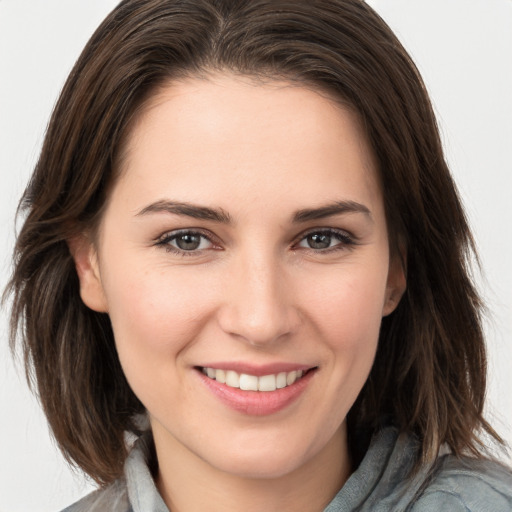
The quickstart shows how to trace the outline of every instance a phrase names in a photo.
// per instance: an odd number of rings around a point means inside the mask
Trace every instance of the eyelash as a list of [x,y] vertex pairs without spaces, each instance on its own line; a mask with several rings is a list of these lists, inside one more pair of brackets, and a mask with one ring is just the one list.
[[164,247],[166,251],[177,255],[185,257],[198,255],[200,253],[206,249],[192,250],[185,250],[171,245],[170,242],[186,235],[193,236],[198,236],[206,240],[215,247],[216,243],[212,240],[212,236],[199,230],[184,229],[176,231],[168,232],[158,239],[155,245],[158,246]]
[[[210,234],[197,230],[184,229],[184,230],[173,231],[165,234],[156,241],[155,245],[159,247],[164,247],[166,251],[183,257],[196,256],[205,250],[214,249],[218,249]],[[340,241],[336,245],[322,249],[316,249],[309,247],[302,248],[317,254],[327,254],[337,251],[349,249],[356,244],[354,237],[345,231],[331,228],[317,228],[301,234],[292,245],[293,248],[297,248],[298,244],[313,235],[323,235]],[[204,240],[207,240],[214,247],[206,249],[197,249],[187,250],[174,247],[171,242],[185,235],[194,236],[198,236]]]
[[322,249],[317,249],[305,247],[304,249],[311,251],[317,254],[328,254],[337,251],[350,249],[355,243],[354,237],[346,231],[330,228],[319,229],[317,228],[301,234],[294,246],[313,235],[326,235],[330,238],[336,239],[339,243],[333,246]]

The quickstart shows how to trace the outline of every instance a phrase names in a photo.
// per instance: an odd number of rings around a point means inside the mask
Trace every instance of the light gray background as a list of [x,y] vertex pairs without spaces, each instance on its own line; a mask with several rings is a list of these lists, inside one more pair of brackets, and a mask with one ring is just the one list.
[[[488,412],[498,430],[512,443],[512,111],[512,0],[371,0],[371,4],[394,29],[419,66],[434,102],[448,157],[475,232],[483,263],[484,277],[477,279],[493,313],[486,327],[490,354]],[[111,0],[0,0],[0,288],[4,287],[9,271],[9,260],[14,238],[14,214],[17,202],[37,157],[48,117],[61,87],[81,49],[95,28],[117,1]],[[53,445],[40,409],[26,387],[21,370],[15,370],[7,349],[7,314],[2,310],[0,318],[0,407],[2,422],[0,441],[0,512],[43,512],[59,510],[90,490],[92,486],[81,476],[70,471]]]

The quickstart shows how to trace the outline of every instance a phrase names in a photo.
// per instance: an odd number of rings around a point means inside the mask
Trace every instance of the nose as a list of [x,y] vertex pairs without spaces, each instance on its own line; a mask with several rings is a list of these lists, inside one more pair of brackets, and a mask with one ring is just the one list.
[[285,338],[296,331],[300,322],[299,312],[294,303],[293,283],[291,278],[273,256],[260,254],[253,257],[241,258],[233,264],[225,286],[225,300],[218,313],[218,320],[222,330],[255,346],[264,346]]

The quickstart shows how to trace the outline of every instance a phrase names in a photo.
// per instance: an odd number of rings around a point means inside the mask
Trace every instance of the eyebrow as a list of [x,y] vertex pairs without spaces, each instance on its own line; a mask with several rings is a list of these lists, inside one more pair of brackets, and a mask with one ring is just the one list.
[[368,207],[360,203],[353,201],[337,201],[320,207],[308,209],[302,209],[296,212],[293,216],[293,223],[301,223],[309,221],[322,219],[328,217],[341,214],[360,213],[364,214],[371,220],[373,220],[372,214]]
[[221,208],[216,209],[208,207],[195,205],[188,203],[162,200],[151,204],[141,210],[136,216],[141,216],[153,213],[167,213],[189,217],[202,220],[209,220],[225,224],[233,223],[230,215]]
[[[213,208],[196,205],[190,203],[165,200],[161,200],[147,206],[135,215],[142,216],[154,213],[166,213],[184,216],[202,220],[208,220],[224,224],[229,224],[233,223],[231,215],[221,208]],[[321,219],[335,215],[355,213],[361,213],[373,220],[369,208],[362,204],[354,201],[338,201],[316,208],[300,209],[292,215],[292,222],[296,224]]]

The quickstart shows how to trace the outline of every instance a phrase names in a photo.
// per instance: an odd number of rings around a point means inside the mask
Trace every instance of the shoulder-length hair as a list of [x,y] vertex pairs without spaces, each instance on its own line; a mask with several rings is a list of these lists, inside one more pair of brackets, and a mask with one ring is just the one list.
[[418,463],[435,457],[445,442],[456,455],[482,453],[481,431],[501,440],[483,417],[486,361],[480,314],[481,303],[470,278],[468,266],[474,247],[461,203],[444,158],[435,118],[423,81],[406,51],[383,20],[361,0],[123,0],[94,33],[71,72],[52,115],[38,163],[19,207],[27,217],[16,241],[14,270],[8,290],[12,293],[11,344],[23,347],[27,372],[35,384],[51,428],[64,455],[102,485],[120,476],[127,453],[125,434],[139,433],[133,417],[145,410],[126,382],[117,356],[108,316],[88,309],[80,299],[78,278],[66,240],[95,228],[117,171],[119,154],[128,131],[145,101],[159,87],[181,77],[206,75],[222,70],[266,80],[283,79],[326,91],[359,114],[376,158],[393,250],[400,246],[407,275],[407,290],[395,312],[383,319],[377,354],[371,373],[349,415],[349,435],[377,430],[384,419],[403,431],[415,432],[421,445]]

